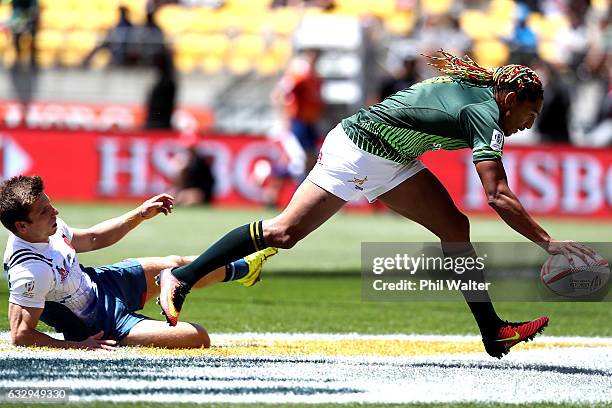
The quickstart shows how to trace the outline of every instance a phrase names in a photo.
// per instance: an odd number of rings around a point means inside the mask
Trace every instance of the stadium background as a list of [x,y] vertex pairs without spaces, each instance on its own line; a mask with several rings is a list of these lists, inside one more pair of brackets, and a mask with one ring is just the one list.
[[[142,61],[127,66],[113,63],[110,50],[100,50],[85,67],[82,62],[117,22],[119,3],[112,1],[40,0],[40,20],[35,42],[37,48],[36,67],[30,66],[27,51],[18,62],[11,40],[11,2],[0,4],[2,68],[0,87],[0,176],[5,179],[16,174],[40,174],[45,178],[51,198],[58,202],[62,217],[73,226],[86,226],[123,212],[145,197],[170,188],[172,175],[167,159],[182,148],[184,134],[196,134],[199,149],[211,157],[217,181],[215,201],[211,207],[178,208],[173,216],[148,222],[111,249],[83,255],[84,264],[104,264],[128,257],[198,253],[232,226],[275,214],[263,206],[261,163],[276,161],[282,154],[272,135],[282,116],[269,95],[295,53],[311,46],[324,51],[316,69],[324,80],[322,95],[327,105],[320,129],[323,136],[340,117],[376,101],[381,81],[396,72],[404,59],[416,59],[421,79],[434,75],[419,55],[440,49],[470,55],[485,67],[511,62],[531,63],[543,76],[547,95],[566,94],[567,135],[555,134],[538,125],[507,140],[504,156],[510,180],[522,201],[556,238],[607,242],[612,231],[612,130],[606,126],[610,117],[610,11],[607,1],[516,1],[379,0],[289,1],[289,6],[272,0],[195,0],[178,2],[123,1],[134,24],[145,24],[147,10],[155,10],[155,19],[172,51],[179,89],[172,130],[144,130],[147,94],[156,77],[152,68]],[[201,322],[213,333],[258,332],[477,334],[467,308],[453,303],[368,304],[360,301],[359,269],[361,241],[432,241],[434,237],[419,226],[359,202],[289,252],[273,259],[263,283],[250,290],[224,285],[191,294],[183,318]],[[478,241],[510,241],[523,240],[488,210],[466,151],[426,154],[425,161],[447,186],[459,206],[471,215],[473,238]],[[610,309],[599,304],[542,304],[502,302],[497,308],[509,320],[550,313],[553,323],[546,334],[569,336],[612,336]],[[288,199],[294,185],[286,183],[279,205]],[[26,50],[31,40],[26,34],[21,40]],[[152,304],[144,312],[153,315],[158,312]],[[0,315],[6,315],[6,303],[0,302]],[[8,330],[8,322],[0,320],[0,329]],[[6,285],[1,285],[2,299],[6,299]],[[552,122],[562,117],[553,110]],[[146,37],[137,47],[148,47]]]

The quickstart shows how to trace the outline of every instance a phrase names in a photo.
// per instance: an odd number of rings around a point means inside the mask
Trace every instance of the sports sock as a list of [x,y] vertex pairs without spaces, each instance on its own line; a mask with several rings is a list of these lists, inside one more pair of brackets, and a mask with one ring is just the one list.
[[[483,336],[490,334],[491,330],[499,325],[502,321],[498,316],[491,301],[487,290],[479,290],[461,291],[475,319],[480,331]],[[450,245],[445,244],[443,249],[445,256],[457,258],[476,258],[476,253],[471,244],[460,244],[454,243]],[[470,280],[485,284],[484,271],[475,268],[466,268],[465,272],[461,274],[455,274],[454,279],[463,280]]]
[[237,228],[229,232],[205,251],[190,264],[173,270],[171,274],[191,287],[200,279],[216,269],[267,247],[264,240],[263,235],[262,221],[258,221]]
[[226,265],[226,273],[223,282],[227,282],[240,279],[247,275],[249,271],[249,266],[244,258]]

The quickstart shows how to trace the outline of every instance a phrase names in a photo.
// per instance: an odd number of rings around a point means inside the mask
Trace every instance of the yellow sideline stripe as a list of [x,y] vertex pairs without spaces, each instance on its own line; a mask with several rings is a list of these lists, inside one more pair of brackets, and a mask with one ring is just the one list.
[[[340,339],[318,340],[299,339],[285,340],[253,340],[229,340],[219,345],[214,345],[209,349],[183,349],[171,350],[149,347],[121,348],[122,354],[126,352],[132,354],[156,357],[235,357],[239,356],[262,357],[312,357],[316,356],[331,357],[348,357],[353,356],[376,357],[404,357],[442,355],[470,353],[485,353],[481,341],[441,341],[382,339]],[[531,342],[517,345],[512,350],[543,349],[578,347],[594,348],[605,347],[612,347],[612,344],[577,342]],[[14,347],[10,351],[35,351],[31,348]],[[0,345],[8,344],[8,341],[0,341]],[[41,351],[49,351],[49,348],[40,348]]]

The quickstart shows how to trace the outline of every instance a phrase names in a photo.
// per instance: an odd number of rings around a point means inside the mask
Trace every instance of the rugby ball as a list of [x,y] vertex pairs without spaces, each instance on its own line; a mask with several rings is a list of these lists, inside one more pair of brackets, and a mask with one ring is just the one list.
[[598,254],[594,255],[594,259],[588,258],[589,262],[584,261],[576,255],[570,255],[573,261],[573,266],[570,264],[569,259],[565,255],[557,254],[549,257],[541,268],[540,278],[543,283],[546,287],[556,294],[561,296],[575,298],[586,296],[593,294],[605,286],[609,280],[610,272],[608,261],[603,258]]

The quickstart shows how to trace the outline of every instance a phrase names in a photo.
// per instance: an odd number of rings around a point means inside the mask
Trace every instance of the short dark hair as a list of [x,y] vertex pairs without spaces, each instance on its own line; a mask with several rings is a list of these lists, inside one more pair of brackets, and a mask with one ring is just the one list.
[[0,221],[4,227],[16,234],[15,223],[19,221],[30,221],[29,216],[30,211],[33,204],[43,192],[44,188],[44,184],[42,178],[38,176],[28,176],[18,175],[7,180],[0,185]]

